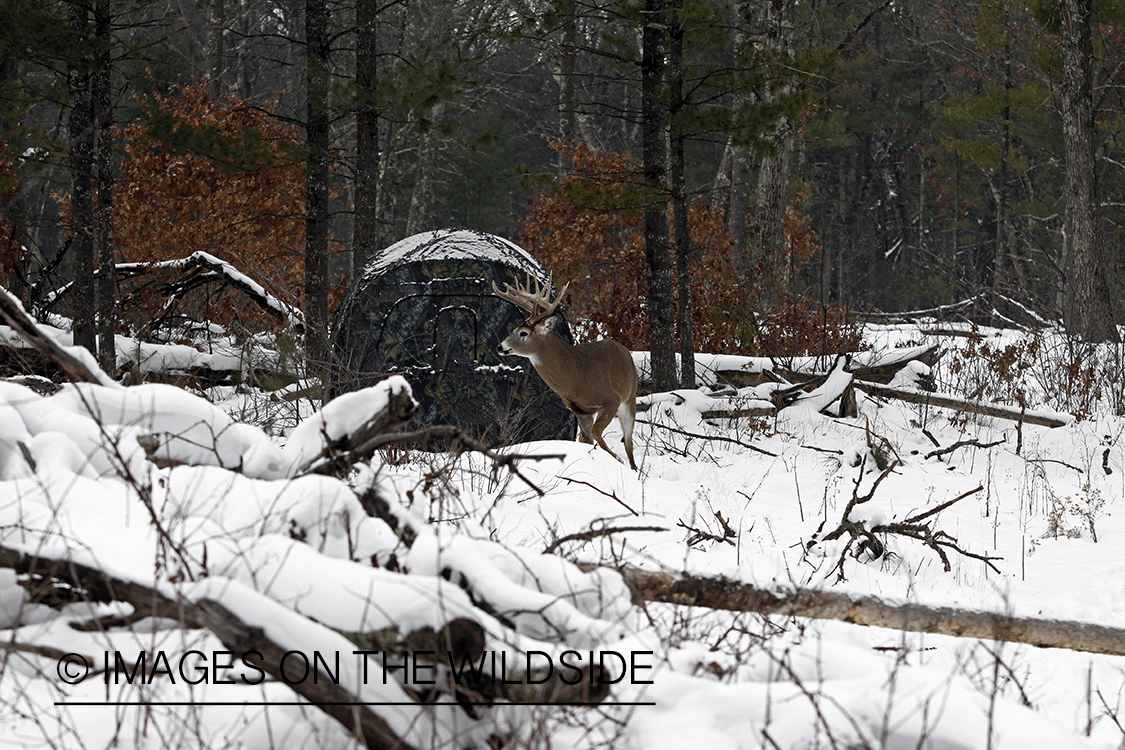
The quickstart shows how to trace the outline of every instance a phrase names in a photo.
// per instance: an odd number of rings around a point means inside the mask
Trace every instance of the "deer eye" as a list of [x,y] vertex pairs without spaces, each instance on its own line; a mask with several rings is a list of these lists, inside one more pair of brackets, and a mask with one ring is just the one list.
[[521,330],[518,335],[522,338],[526,338],[529,334],[530,333],[526,330]]

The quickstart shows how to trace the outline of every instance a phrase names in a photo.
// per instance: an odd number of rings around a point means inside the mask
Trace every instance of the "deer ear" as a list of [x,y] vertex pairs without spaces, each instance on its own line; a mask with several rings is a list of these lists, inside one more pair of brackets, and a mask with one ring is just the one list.
[[546,333],[552,331],[558,322],[559,316],[553,315],[536,324],[536,331],[540,333]]

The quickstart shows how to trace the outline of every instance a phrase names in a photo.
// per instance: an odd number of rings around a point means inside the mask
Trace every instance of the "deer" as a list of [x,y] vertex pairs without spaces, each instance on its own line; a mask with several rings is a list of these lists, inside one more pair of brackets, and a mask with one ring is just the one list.
[[531,278],[529,274],[526,286],[506,284],[502,292],[493,281],[493,291],[498,297],[514,304],[527,313],[524,323],[515,328],[498,346],[499,354],[526,357],[548,386],[577,418],[580,430],[579,440],[584,443],[595,443],[620,462],[619,458],[606,444],[601,434],[616,416],[623,429],[625,451],[631,468],[636,471],[632,438],[635,419],[638,376],[630,351],[618,342],[606,339],[574,345],[568,343],[553,331],[562,318],[555,313],[569,286],[568,281],[554,300],[550,299],[551,282],[549,277],[545,288],[535,279],[535,292],[531,291]]

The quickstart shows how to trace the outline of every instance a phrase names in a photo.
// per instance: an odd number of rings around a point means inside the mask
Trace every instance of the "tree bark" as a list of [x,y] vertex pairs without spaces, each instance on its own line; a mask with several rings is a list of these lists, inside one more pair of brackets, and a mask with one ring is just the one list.
[[74,284],[72,298],[74,315],[72,332],[74,343],[96,355],[94,215],[93,181],[94,163],[94,121],[92,109],[90,48],[92,36],[90,8],[74,1],[69,8],[69,24],[75,58],[68,72],[68,89],[71,107],[68,122],[68,134],[70,145],[68,163],[71,179],[70,232],[70,248],[74,264]]
[[375,85],[377,81],[377,58],[378,0],[358,0],[356,8],[356,85],[357,89],[356,136],[356,169],[354,185],[354,209],[352,255],[352,284],[358,280],[365,265],[379,248],[375,244],[378,237],[377,194],[379,186],[379,114],[375,98]]
[[406,232],[407,236],[419,233],[428,229],[434,204],[434,186],[437,151],[435,142],[438,137],[437,125],[444,117],[445,103],[440,101],[430,109],[429,116],[431,122],[429,126],[419,123],[417,160],[415,168],[415,179],[412,191],[407,220]]
[[309,163],[306,181],[305,272],[306,343],[310,374],[317,374],[325,363],[328,320],[327,302],[328,250],[328,200],[330,144],[329,95],[329,67],[328,10],[325,0],[306,0],[307,111],[306,130]]
[[[21,180],[14,185],[14,192],[9,199],[0,201],[0,221],[6,220],[9,228],[8,236],[0,237],[0,270],[8,270],[7,275],[0,280],[17,299],[25,302],[28,286],[28,260],[30,256],[26,249],[29,243],[27,213],[26,188]],[[5,143],[9,154],[25,152],[27,140],[21,119],[17,113],[0,110],[0,141]],[[0,59],[0,87],[6,88],[21,79],[21,63],[15,56],[8,55]]]
[[667,215],[668,189],[666,183],[668,164],[665,130],[666,103],[664,98],[666,39],[666,0],[646,0],[643,15],[641,75],[642,82],[641,125],[643,160],[643,183],[647,189],[644,210],[645,249],[647,278],[647,310],[649,326],[651,379],[655,390],[664,391],[675,389],[677,382],[675,360],[675,328],[672,268]]
[[620,571],[638,599],[732,611],[755,612],[760,614],[840,620],[858,625],[1027,644],[1047,648],[1061,648],[1092,653],[1125,655],[1125,630],[1082,622],[1014,617],[998,613],[911,604],[892,604],[872,596],[863,596],[833,591],[802,589],[770,590],[726,579],[648,571],[627,567]]
[[1063,426],[1069,423],[1071,419],[1029,412],[1019,408],[967,400],[947,395],[912,389],[897,389],[865,382],[857,382],[856,386],[862,390],[873,395],[917,404],[949,408],[971,413],[1053,428]]
[[1068,331],[1090,342],[1117,341],[1110,276],[1111,271],[1100,229],[1099,195],[1096,178],[1092,31],[1092,0],[1062,0],[1059,5],[1063,52],[1063,78],[1061,88],[1063,137],[1066,168],[1064,195],[1065,211],[1064,247],[1064,322]]
[[227,22],[225,0],[213,0],[210,12],[210,29],[209,48],[207,52],[208,76],[208,80],[211,96],[217,100],[222,96],[223,92],[222,80],[224,67],[224,39]]
[[681,388],[696,388],[694,347],[692,284],[693,276],[691,267],[692,247],[689,224],[689,207],[686,189],[685,166],[685,134],[681,119],[684,108],[683,85],[683,48],[685,29],[682,14],[684,0],[671,0],[669,10],[670,42],[669,69],[670,101],[669,123],[670,133],[670,167],[676,266],[680,367],[679,384]]
[[111,24],[112,20],[110,0],[98,0],[95,7],[95,37],[98,59],[92,82],[92,102],[95,131],[95,148],[93,161],[96,168],[95,244],[99,271],[96,286],[98,353],[99,366],[108,374],[116,371],[116,349],[115,334],[117,289],[114,226],[115,175],[113,169],[113,136],[114,114],[112,94]]
[[[562,0],[563,23],[558,75],[560,91],[559,96],[559,135],[562,143],[567,144],[576,140],[576,83],[575,78],[577,66],[577,13],[576,0]],[[569,174],[573,167],[573,159],[567,151],[560,150],[558,156],[558,168],[560,177]]]
[[[754,218],[753,247],[751,258],[761,262],[751,264],[750,273],[758,266],[765,272],[764,282],[775,301],[789,291],[789,262],[785,232],[785,220],[789,202],[789,189],[794,141],[794,127],[789,118],[782,116],[767,139],[773,145],[773,152],[764,156],[759,167]],[[757,9],[764,16],[759,20],[761,43],[777,58],[787,58],[791,53],[791,13],[790,0],[768,0]],[[788,80],[788,73],[780,73],[784,83],[769,82],[761,94],[762,101],[767,104],[790,92],[792,84]]]

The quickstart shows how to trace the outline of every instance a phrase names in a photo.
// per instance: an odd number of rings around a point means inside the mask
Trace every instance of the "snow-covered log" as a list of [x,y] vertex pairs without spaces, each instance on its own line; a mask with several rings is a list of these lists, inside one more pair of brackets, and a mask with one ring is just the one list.
[[1073,419],[1066,414],[1041,410],[1030,410],[959,398],[954,396],[910,388],[894,388],[871,383],[857,382],[855,386],[872,395],[918,404],[948,408],[971,413],[1053,428],[1060,427],[1070,423]]
[[[212,282],[222,282],[246,294],[248,298],[269,314],[286,324],[288,328],[299,334],[306,332],[303,314],[299,309],[284,302],[268,292],[264,287],[226,261],[204,251],[196,251],[182,258],[164,261],[123,263],[116,264],[115,268],[118,279],[135,277],[158,270],[180,270],[194,273],[178,285],[174,284],[169,287],[169,293],[176,296],[189,288]],[[71,290],[69,284],[49,294],[48,304],[52,304]],[[206,274],[200,275],[201,269]]]
[[0,287],[0,321],[14,330],[37,352],[51,361],[74,382],[98,383],[104,385],[112,385],[113,381],[100,370],[87,350],[74,346],[64,347],[43,331],[24,311],[18,301],[5,290]]
[[406,380],[400,376],[392,376],[376,385],[339,396],[326,404],[322,410],[299,424],[291,434],[285,450],[289,457],[289,476],[311,473],[334,475],[346,475],[355,463],[370,458],[377,447],[370,439],[404,425],[414,414],[418,405]]
[[819,619],[832,619],[865,626],[1025,644],[1045,648],[1056,648],[1100,654],[1125,655],[1125,630],[1085,622],[1017,617],[996,612],[889,602],[877,597],[814,589],[769,589],[729,579],[650,571],[632,567],[618,569],[633,590],[635,601],[652,601],[723,610]]
[[[719,382],[742,388],[778,381],[801,382],[823,377],[830,372],[838,356],[748,357],[741,356],[696,354],[700,379],[705,382]],[[933,366],[943,352],[937,342],[904,348],[857,352],[845,354],[847,361],[845,369],[858,380],[886,383],[890,381],[898,370],[910,361],[920,361]]]

